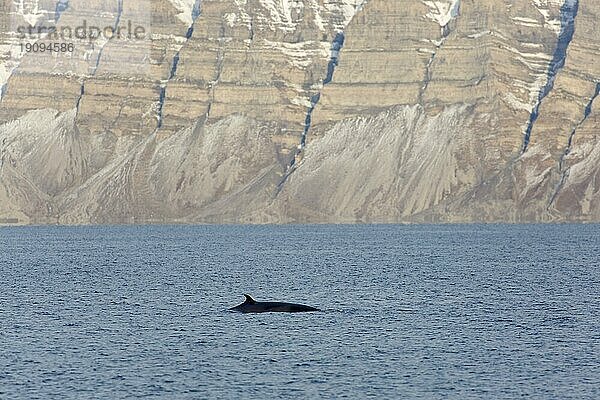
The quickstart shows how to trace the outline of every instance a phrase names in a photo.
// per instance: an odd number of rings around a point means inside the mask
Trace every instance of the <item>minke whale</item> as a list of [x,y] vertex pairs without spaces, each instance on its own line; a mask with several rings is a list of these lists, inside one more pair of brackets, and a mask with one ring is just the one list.
[[257,302],[249,294],[244,294],[246,299],[244,303],[229,309],[232,311],[246,313],[280,312],[287,312],[291,313],[298,312],[308,312],[321,311],[318,309],[310,306],[299,304],[280,302]]

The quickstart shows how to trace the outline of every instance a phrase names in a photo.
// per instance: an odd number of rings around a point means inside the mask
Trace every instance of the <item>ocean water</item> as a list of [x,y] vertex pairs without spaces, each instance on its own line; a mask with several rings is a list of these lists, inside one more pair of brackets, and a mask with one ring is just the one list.
[[[198,399],[336,398],[367,399],[508,399],[528,397],[539,399],[600,399],[600,225],[546,225],[368,226],[207,226],[33,227],[0,229],[0,399],[120,399],[133,398]],[[242,314],[226,311],[243,301],[242,293],[250,293],[258,300],[292,301],[320,307],[323,312],[300,314]]]

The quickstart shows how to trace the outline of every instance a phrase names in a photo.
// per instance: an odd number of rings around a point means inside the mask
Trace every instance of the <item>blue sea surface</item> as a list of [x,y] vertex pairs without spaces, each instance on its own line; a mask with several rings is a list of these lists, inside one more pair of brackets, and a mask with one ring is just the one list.
[[[129,398],[202,399],[335,398],[418,399],[600,399],[600,225],[372,225],[312,226],[152,226],[0,228],[0,399],[125,399]],[[324,311],[315,313],[240,314],[226,311],[244,300],[241,293],[249,293],[259,300],[289,301],[316,306]]]

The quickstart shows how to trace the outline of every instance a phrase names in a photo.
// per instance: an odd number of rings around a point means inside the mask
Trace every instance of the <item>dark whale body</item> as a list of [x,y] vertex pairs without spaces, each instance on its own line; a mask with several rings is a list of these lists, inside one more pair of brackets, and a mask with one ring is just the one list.
[[247,313],[279,312],[287,312],[291,313],[296,312],[307,312],[320,311],[316,308],[300,304],[280,302],[256,302],[250,295],[244,294],[246,301],[239,305],[230,309],[232,311]]

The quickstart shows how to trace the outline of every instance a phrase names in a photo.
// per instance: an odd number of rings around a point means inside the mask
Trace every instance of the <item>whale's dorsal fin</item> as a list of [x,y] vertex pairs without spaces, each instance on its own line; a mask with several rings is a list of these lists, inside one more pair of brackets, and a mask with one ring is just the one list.
[[256,304],[256,302],[250,295],[246,294],[244,294],[244,295],[246,299],[245,303],[243,304]]

